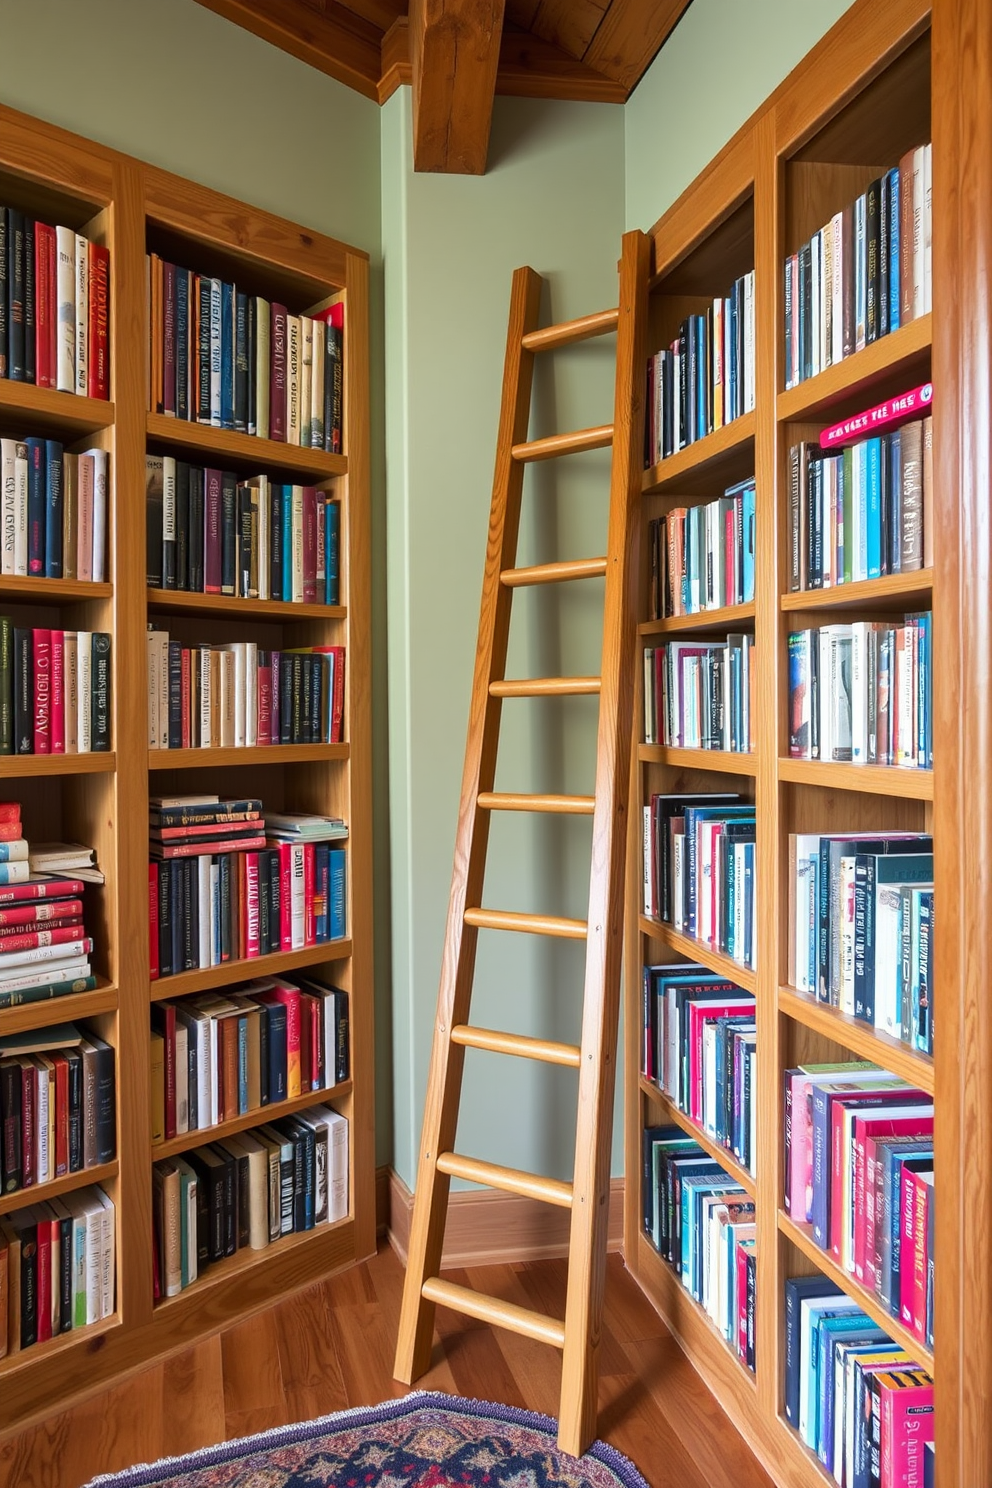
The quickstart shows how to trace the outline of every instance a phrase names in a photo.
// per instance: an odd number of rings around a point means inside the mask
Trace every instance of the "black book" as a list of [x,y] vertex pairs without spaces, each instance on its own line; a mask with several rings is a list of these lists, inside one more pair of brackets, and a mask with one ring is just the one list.
[[67,1094],[68,1126],[68,1163],[70,1172],[77,1172],[83,1168],[83,1124],[84,1120],[83,1097],[83,1066],[82,1055],[77,1047],[63,1051],[68,1065]]
[[281,949],[281,922],[280,918],[281,902],[281,879],[279,869],[279,857],[276,849],[268,850],[270,865],[270,877],[269,881],[270,903],[270,949],[273,954]]
[[865,242],[866,264],[865,284],[866,296],[866,323],[865,332],[866,344],[878,339],[881,333],[881,306],[880,243],[881,221],[881,179],[876,179],[867,187],[865,213]]
[[226,1183],[226,1155],[212,1145],[194,1150],[188,1154],[188,1161],[197,1173],[197,1233],[198,1263],[204,1264],[222,1259],[226,1253],[225,1193]]
[[159,971],[162,978],[172,975],[174,971],[172,955],[172,921],[171,916],[173,863],[166,861],[158,863],[159,913]]
[[47,578],[61,578],[63,574],[63,447],[58,441],[46,440],[46,527],[44,548],[45,558],[44,571]]
[[285,1101],[287,1097],[287,1011],[284,1004],[263,1004],[268,1030],[269,1069],[269,1096],[271,1105]]
[[95,1147],[97,1165],[113,1161],[116,1151],[116,1102],[115,1051],[107,1042],[91,1034],[88,1039],[96,1052],[95,1065]]
[[287,1118],[286,1126],[292,1128],[299,1138],[302,1155],[297,1171],[302,1181],[302,1196],[298,1188],[294,1202],[294,1213],[295,1227],[298,1232],[313,1229],[315,1225],[316,1191],[316,1133],[312,1127],[295,1117]]
[[343,358],[342,331],[328,322],[325,334],[325,406],[324,410],[325,450],[337,454],[342,453],[343,381]]
[[812,305],[812,252],[811,243],[807,242],[800,247],[798,260],[800,328],[799,367],[801,381],[812,376],[812,350],[811,327]]
[[236,530],[237,482],[234,473],[223,471],[222,476],[221,538],[221,593],[229,595],[235,595],[236,565]]
[[35,278],[35,222],[27,214],[24,219],[24,380],[30,383],[36,383],[36,343],[35,320],[36,291]]
[[277,1129],[293,1146],[293,1190],[292,1233],[302,1233],[306,1227],[306,1199],[307,1163],[306,1144],[302,1132],[294,1121],[289,1118],[277,1123]]
[[237,1249],[237,1190],[235,1161],[229,1152],[220,1145],[214,1145],[211,1149],[221,1160],[223,1166],[222,1181],[223,1226],[224,1256],[234,1255]]
[[199,302],[199,328],[198,339],[199,373],[197,396],[196,417],[198,422],[209,425],[211,421],[210,410],[211,316],[211,279],[207,276],[197,276],[197,290]]
[[[270,921],[269,878],[271,870],[269,857],[267,851],[262,851],[257,854],[258,874],[259,938],[259,947],[260,955],[268,954],[271,930]],[[264,1071],[264,1057],[261,1064]]]
[[91,689],[91,748],[93,752],[108,752],[111,747],[111,640],[109,633],[92,632]]
[[310,730],[310,719],[312,684],[312,670],[309,657],[304,655],[294,656],[294,715],[296,714],[298,700],[298,717],[294,717],[294,742],[308,744],[313,742]]
[[0,755],[8,755],[14,753],[14,629],[12,621],[9,616],[0,616]]
[[236,1245],[237,1250],[248,1246],[250,1242],[250,1165],[247,1152],[241,1152],[223,1140],[215,1145],[229,1157],[233,1165],[234,1177],[233,1189]]
[[19,629],[14,630],[14,721],[15,753],[21,755],[33,753],[34,715],[34,642],[32,629]]
[[183,887],[182,952],[184,970],[198,969],[199,964],[199,926],[198,861],[195,857],[181,860]]
[[185,462],[176,460],[175,512],[175,587],[179,590],[189,590],[189,494],[190,466]]
[[59,1334],[71,1331],[73,1325],[72,1312],[73,1258],[72,1236],[73,1230],[73,1217],[68,1214],[59,1218],[59,1311],[58,1330]]
[[9,295],[8,276],[8,209],[0,205],[0,378],[8,378],[8,353],[9,349],[8,332],[8,299]]
[[188,525],[187,548],[187,589],[192,592],[203,592],[204,584],[204,472],[202,467],[190,465],[188,477]]
[[251,489],[249,485],[242,484],[237,487],[237,510],[238,556],[237,568],[239,591],[240,597],[248,597],[251,586],[250,582],[253,542]]
[[149,588],[163,588],[163,546],[163,512],[164,496],[162,458],[150,457],[146,461],[146,583]]
[[338,1083],[348,1080],[350,1076],[350,1022],[349,999],[347,993],[338,989],[335,993],[335,1009],[336,1035],[335,1039],[336,1061],[336,1079]]
[[253,295],[248,297],[247,308],[247,432],[252,435],[257,434],[257,392],[255,371],[257,336],[257,298]]
[[3,1192],[8,1193],[20,1189],[23,1181],[22,1142],[22,1082],[20,1065],[15,1060],[4,1060],[0,1065],[0,1118],[2,1125],[2,1172]]
[[12,1223],[21,1243],[20,1268],[21,1348],[26,1348],[35,1344],[38,1338],[37,1327],[38,1286],[37,1224],[22,1215],[15,1214],[12,1218]]
[[282,588],[283,560],[282,552],[283,544],[283,525],[282,521],[284,494],[283,486],[275,482],[270,484],[270,595],[273,600],[280,600],[284,598]]
[[[266,1006],[260,1005],[259,1030],[259,1069],[260,1104],[264,1106],[269,1104],[270,1098],[269,1076],[270,1046],[269,1023]],[[262,940],[262,953],[265,954],[265,942]]]
[[232,854],[218,854],[220,905],[221,961],[230,960],[232,955],[231,918],[232,885],[231,878],[231,862]]
[[249,372],[248,349],[248,296],[244,293],[235,291],[234,365],[234,426],[237,431],[248,432],[248,394]]
[[294,742],[293,725],[293,708],[294,692],[292,658],[283,652],[279,673],[279,694],[280,744],[289,744]]
[[25,381],[25,263],[24,214],[11,208],[8,213],[7,255],[8,299],[8,367],[7,376],[12,380]]
[[890,251],[891,201],[891,183],[890,172],[880,177],[879,277],[879,334],[884,336],[890,331],[890,306],[889,302],[890,284],[889,263]]
[[170,641],[168,647],[168,737],[170,749],[180,748],[182,743],[182,644],[177,641]]

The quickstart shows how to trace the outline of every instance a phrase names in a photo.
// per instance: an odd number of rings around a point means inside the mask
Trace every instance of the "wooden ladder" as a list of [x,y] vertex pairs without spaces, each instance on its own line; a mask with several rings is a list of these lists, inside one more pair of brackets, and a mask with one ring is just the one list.
[[[623,937],[623,893],[633,696],[636,522],[641,482],[649,240],[636,231],[624,236],[619,275],[619,308],[539,330],[540,277],[530,268],[519,268],[513,278],[484,585],[452,879],[394,1376],[409,1385],[430,1367],[435,1307],[438,1303],[555,1346],[563,1351],[558,1441],[563,1450],[581,1456],[596,1435],[599,1342],[605,1273],[612,1119]],[[456,1177],[571,1209],[565,1320],[537,1313],[439,1278],[450,1177]],[[567,1183],[474,1159],[453,1151],[466,1047],[568,1066],[579,1071],[574,1179]],[[581,1046],[470,1026],[469,1013],[479,928],[586,939]],[[580,814],[593,817],[588,921],[483,908],[481,902],[491,812],[499,810]],[[504,697],[600,694],[594,796],[496,793],[494,786],[501,707]],[[613,445],[606,557],[515,567],[524,470],[528,462]],[[515,680],[504,677],[512,601],[515,588],[606,576],[601,676]],[[617,338],[614,423],[528,441],[534,356],[616,330]]]

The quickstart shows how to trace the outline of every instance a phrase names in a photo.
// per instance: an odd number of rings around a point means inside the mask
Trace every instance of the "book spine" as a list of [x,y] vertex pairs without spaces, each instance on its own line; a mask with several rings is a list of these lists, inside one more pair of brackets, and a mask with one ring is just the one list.
[[56,282],[58,335],[57,340],[56,386],[59,391],[76,392],[76,240],[71,228],[56,227],[57,256],[57,278]]
[[89,296],[88,377],[87,392],[90,397],[106,400],[110,398],[110,360],[109,337],[110,301],[110,274],[109,251],[105,246],[91,243],[89,247]]
[[274,440],[285,441],[287,437],[287,311],[283,305],[273,303],[271,307],[270,370],[270,404],[269,408],[270,438]]
[[61,444],[53,440],[46,440],[46,484],[44,555],[44,570],[46,577],[59,579],[63,577],[63,532],[64,510],[63,479],[63,449]]

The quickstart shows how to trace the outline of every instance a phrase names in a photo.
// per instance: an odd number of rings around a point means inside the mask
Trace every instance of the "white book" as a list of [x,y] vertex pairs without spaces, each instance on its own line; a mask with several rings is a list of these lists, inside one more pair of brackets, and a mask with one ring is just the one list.
[[930,313],[932,309],[932,142],[923,147],[923,313]]
[[237,742],[238,693],[236,685],[235,652],[231,649],[220,649],[219,656],[220,691],[220,736],[219,743],[221,747],[234,747]]
[[160,708],[159,695],[159,661],[158,632],[148,631],[146,635],[146,648],[148,679],[147,699],[148,717],[148,748],[153,749],[159,748],[159,712]]
[[211,649],[205,646],[200,649],[199,657],[200,671],[200,747],[204,748],[213,747],[211,719],[212,708],[211,659]]
[[678,833],[672,837],[672,889],[673,901],[672,916],[674,929],[681,933],[685,930],[684,912],[685,833]]
[[44,986],[54,983],[81,979],[89,976],[91,972],[90,960],[85,957],[77,957],[63,961],[50,962],[37,969],[22,969],[0,979],[0,992],[9,992]]
[[740,961],[742,957],[745,936],[744,931],[746,909],[744,891],[744,861],[745,851],[744,844],[734,843],[731,849],[734,855],[734,867],[735,871],[733,914],[735,958]]
[[221,428],[222,340],[222,296],[221,279],[212,277],[209,281],[210,289],[210,374],[209,379],[210,401],[210,426]]
[[111,1316],[114,1310],[115,1282],[115,1207],[110,1197],[101,1190],[97,1188],[96,1197],[102,1208],[102,1220],[100,1236],[101,1253],[100,1280],[100,1319]]
[[300,446],[311,448],[312,377],[313,373],[314,323],[309,316],[300,316],[300,389],[299,404]]
[[188,1029],[177,1020],[175,1031],[176,1133],[183,1134],[189,1130],[189,1077],[188,1054]]
[[[175,457],[165,456],[163,460],[163,499],[162,514],[163,568],[163,584],[165,584],[165,574],[170,572],[175,576],[176,518],[176,487],[177,483],[176,462]],[[173,583],[167,587],[175,587],[174,578]]]
[[56,287],[57,309],[56,390],[73,393],[76,389],[76,302],[75,235],[71,228],[56,227]]
[[28,470],[29,466],[27,445],[18,442],[15,447],[14,522],[14,562],[13,573],[17,576],[26,576],[28,571]]
[[254,432],[261,438],[269,439],[270,427],[270,371],[271,307],[269,301],[256,297],[255,375],[256,389],[256,422]]
[[[21,951],[0,953],[0,978],[8,979],[19,974],[19,970],[24,967],[41,967],[50,963],[83,958],[89,955],[89,939],[84,933],[70,941],[32,947]],[[30,876],[29,872],[24,874],[24,882]]]
[[821,231],[814,234],[811,239],[811,288],[810,323],[811,375],[816,376],[822,368],[822,339],[821,334],[822,312],[822,247],[823,235]]
[[104,582],[107,577],[107,564],[106,560],[107,544],[109,462],[108,451],[95,448],[86,453],[93,457],[94,465],[93,497],[92,560],[92,579],[96,582]]
[[821,296],[822,301],[821,322],[821,367],[826,368],[832,364],[833,356],[834,267],[833,257],[834,251],[834,242],[833,221],[821,229],[822,257]]
[[291,581],[292,587],[291,598],[294,603],[303,602],[303,566],[304,544],[303,509],[303,487],[295,484],[292,488],[291,523]]
[[856,200],[854,206],[854,234],[853,261],[855,297],[855,351],[863,349],[866,343],[866,197],[863,192]]
[[170,689],[169,666],[169,634],[163,631],[157,633],[158,663],[157,667],[158,679],[158,700],[157,707],[158,729],[158,749],[169,749],[169,693]]
[[16,535],[16,461],[17,441],[5,438],[0,441],[0,574],[14,575]]
[[349,1211],[349,1125],[345,1115],[328,1108],[329,1124],[329,1183],[328,1222],[332,1223],[346,1218]]
[[831,220],[830,228],[832,240],[832,261],[833,275],[830,288],[832,305],[831,310],[831,364],[838,364],[843,358],[843,322],[844,318],[843,297],[844,253],[843,212],[837,212]]
[[755,322],[754,295],[755,275],[752,269],[744,278],[745,291],[744,302],[745,339],[744,348],[744,386],[745,392],[744,411],[749,412],[755,408]]
[[75,366],[76,370],[75,393],[86,397],[88,389],[88,322],[89,300],[88,286],[89,246],[87,239],[77,234],[75,238]]
[[[812,1432],[815,1425],[816,1403],[815,1393],[818,1371],[812,1360],[812,1320],[810,1314],[812,1309],[828,1306],[835,1313],[851,1313],[860,1311],[859,1304],[839,1291],[835,1294],[813,1298],[803,1298],[800,1303],[800,1355],[799,1368],[800,1390],[799,1413],[799,1434],[804,1443],[812,1449],[816,1450],[816,1442]],[[811,1426],[811,1415],[814,1419]]]
[[97,1197],[98,1189],[89,1188],[71,1192],[64,1196],[64,1201],[74,1220],[74,1247],[73,1312],[74,1326],[88,1325],[100,1320],[102,1312],[102,1270],[103,1206]]
[[246,642],[245,647],[245,707],[244,714],[246,747],[252,748],[257,745],[258,706],[258,645],[254,642]]
[[[224,701],[223,714],[227,715],[229,705],[231,718],[230,729],[232,736],[230,743],[235,747],[245,747],[247,735],[246,712],[247,700],[246,657],[244,641],[226,645],[222,654],[222,686],[224,690]],[[228,693],[230,693],[230,702],[228,706]]]
[[865,764],[868,757],[868,635],[871,624],[861,621],[851,625],[851,758],[853,763]]
[[210,929],[211,878],[211,860],[208,854],[197,858],[198,884],[198,930],[199,934],[198,965],[205,968],[211,966]]
[[77,749],[79,753],[91,753],[91,686],[92,664],[92,633],[85,631],[77,631]]
[[925,305],[925,208],[926,169],[925,164],[925,147],[916,147],[913,153],[912,176],[912,263],[913,285],[913,317],[917,318],[924,313]]
[[53,1130],[53,1116],[52,1105],[54,1094],[51,1087],[50,1065],[46,1066],[38,1056],[34,1056],[33,1061],[37,1071],[37,1097],[35,1117],[36,1128],[35,1155],[36,1172],[35,1181],[39,1184],[48,1182],[54,1175],[52,1169],[52,1155],[50,1143]]
[[258,488],[258,598],[266,601],[271,598],[270,580],[271,554],[271,508],[269,484],[269,477],[263,473],[257,478]]
[[874,1027],[897,1039],[902,1038],[900,1005],[902,949],[902,912],[900,888],[899,884],[878,884],[875,895]]
[[[185,1158],[177,1157],[172,1160],[180,1173],[180,1194],[184,1193],[183,1178],[188,1179],[185,1186],[186,1200],[186,1212],[180,1221],[185,1225],[187,1237],[195,1237],[197,1230],[197,1203],[198,1179],[195,1171]],[[188,1243],[187,1264],[188,1285],[192,1284],[198,1277],[197,1244]]]
[[73,631],[65,631],[64,636],[64,709],[65,753],[78,753],[78,683],[77,634]]
[[310,444],[312,448],[324,449],[324,423],[323,416],[325,381],[325,355],[326,327],[324,321],[316,320],[312,322],[313,343],[312,348],[311,401],[310,422]]
[[305,946],[305,843],[291,843],[290,848],[290,873],[291,893],[290,902],[291,924],[291,949],[299,949]]

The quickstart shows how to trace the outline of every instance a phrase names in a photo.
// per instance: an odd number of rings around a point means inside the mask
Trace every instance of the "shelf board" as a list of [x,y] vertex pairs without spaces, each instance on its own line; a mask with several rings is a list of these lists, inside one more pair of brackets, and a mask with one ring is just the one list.
[[932,316],[928,313],[880,339],[839,363],[779,394],[777,398],[777,417],[779,422],[811,419],[828,413],[834,406],[850,400],[899,370],[904,363],[907,374],[912,370],[918,375],[922,364],[929,361],[932,337]]
[[317,604],[241,598],[233,596],[151,588],[147,590],[148,610],[165,611],[189,614],[219,614],[233,619],[286,620],[346,620],[347,607]]
[[337,1234],[343,1241],[347,1238],[349,1245],[353,1224],[351,1215],[332,1224],[323,1223],[311,1230],[284,1236],[260,1250],[243,1247],[230,1256],[209,1265],[198,1279],[174,1297],[164,1298],[154,1304],[154,1316],[163,1319],[182,1304],[199,1309],[204,1293],[238,1275],[242,1275],[268,1263],[274,1259],[296,1249]]
[[154,771],[194,769],[212,765],[230,766],[339,761],[346,761],[350,755],[349,744],[271,745],[248,748],[228,747],[164,750],[148,750],[148,770]]
[[150,982],[150,1000],[154,1002],[170,999],[213,988],[269,975],[276,975],[327,962],[342,961],[352,956],[352,941],[345,938],[295,950],[280,952],[263,957],[230,960],[217,966],[185,972]]
[[756,973],[736,962],[718,950],[672,929],[669,925],[641,914],[639,918],[639,928],[642,934],[663,943],[688,959],[706,966],[718,975],[724,976],[746,991],[755,994],[757,979]]
[[782,781],[854,792],[925,801],[933,801],[934,783],[933,771],[924,769],[789,759],[782,757],[778,763],[778,777]]
[[[0,1380],[23,1367],[29,1367],[42,1360],[50,1360],[52,1356],[77,1347],[91,1352],[94,1347],[99,1347],[96,1341],[99,1337],[120,1326],[122,1321],[118,1311],[96,1323],[74,1329],[66,1333],[6,1356],[0,1362]],[[116,1288],[120,1290],[120,1257],[118,1252],[116,1259]],[[85,1369],[85,1364],[79,1360],[81,1369]]]
[[70,1173],[45,1184],[34,1184],[27,1188],[5,1193],[0,1197],[0,1214],[8,1213],[92,1184],[101,1184],[118,1176],[119,1167],[116,1159],[109,1163]]
[[641,1091],[660,1108],[666,1118],[682,1128],[692,1138],[739,1183],[752,1198],[756,1198],[757,1184],[755,1176],[739,1163],[733,1155],[679,1108],[675,1104],[666,1093],[651,1081],[642,1075],[639,1081]]
[[739,1358],[702,1307],[682,1284],[681,1279],[655,1249],[642,1229],[638,1231],[635,1276],[693,1363],[699,1354],[721,1381],[746,1391],[749,1406],[757,1403],[756,1377]]
[[111,583],[26,576],[2,575],[0,579],[0,599],[20,599],[33,602],[58,603],[108,599],[112,597],[113,587]]
[[0,778],[58,775],[112,773],[116,771],[116,755],[113,751],[48,755],[7,755],[0,757]]
[[874,606],[890,606],[894,600],[912,610],[932,604],[933,569],[921,570],[884,576],[880,578],[838,585],[822,589],[789,592],[780,596],[780,609],[785,612],[819,609],[870,608]]
[[32,422],[32,431],[39,427],[43,432],[63,430],[69,432],[74,440],[80,435],[111,427],[115,421],[115,404],[109,401],[84,397],[39,387],[29,383],[0,379],[0,417],[10,413],[22,414]]
[[691,492],[711,487],[716,495],[721,481],[729,483],[727,471],[742,470],[748,465],[753,474],[753,446],[755,434],[755,413],[751,411],[678,451],[642,474],[642,494],[673,494],[677,491]]
[[638,625],[637,632],[641,637],[662,636],[670,633],[701,632],[730,629],[754,620],[755,614],[754,600],[747,603],[705,610],[691,614],[676,616],[645,622]]
[[861,1057],[876,1062],[931,1094],[935,1091],[935,1075],[933,1058],[850,1015],[787,986],[780,986],[778,1000],[779,1012],[845,1046]]
[[915,1339],[910,1330],[889,1314],[876,1296],[864,1287],[814,1241],[811,1224],[797,1224],[781,1210],[777,1213],[779,1230],[815,1264],[817,1268],[849,1296],[901,1346],[907,1349],[911,1358],[933,1374],[934,1362],[933,1353]]
[[637,749],[638,759],[643,762],[667,765],[674,768],[687,768],[754,777],[757,772],[757,756],[752,753],[705,749],[683,748],[640,744]]
[[184,1133],[161,1143],[151,1145],[152,1162],[156,1162],[198,1147],[220,1140],[229,1135],[263,1125],[314,1105],[322,1105],[350,1094],[353,1087],[350,1079],[327,1089],[321,1088],[283,1102],[258,1107],[244,1114],[213,1126]]
[[176,450],[214,458],[219,463],[227,459],[256,466],[261,470],[285,471],[314,483],[347,474],[347,457],[315,450],[166,416],[149,413],[147,417],[146,430],[148,439]]
[[15,1007],[0,1010],[0,1037],[35,1028],[41,1028],[53,1023],[63,1023],[116,1011],[119,1003],[117,986],[99,977],[96,989],[52,999],[25,1003]]

